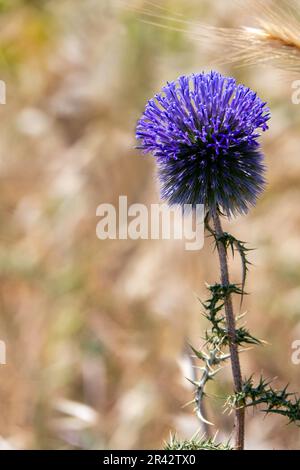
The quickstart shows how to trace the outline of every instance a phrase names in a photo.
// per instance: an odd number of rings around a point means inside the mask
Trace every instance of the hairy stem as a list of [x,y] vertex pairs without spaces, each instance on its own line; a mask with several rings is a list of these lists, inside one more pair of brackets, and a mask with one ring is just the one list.
[[[238,349],[236,338],[236,328],[231,295],[229,295],[225,300],[225,310],[228,333],[232,372],[235,391],[236,394],[242,390],[242,380]],[[221,282],[223,286],[229,286],[229,275],[226,250],[223,243],[219,241],[223,235],[223,232],[219,215],[216,213],[212,215],[217,239],[217,245],[219,257],[221,273]],[[235,450],[244,450],[245,419],[245,409],[237,407],[235,410]]]

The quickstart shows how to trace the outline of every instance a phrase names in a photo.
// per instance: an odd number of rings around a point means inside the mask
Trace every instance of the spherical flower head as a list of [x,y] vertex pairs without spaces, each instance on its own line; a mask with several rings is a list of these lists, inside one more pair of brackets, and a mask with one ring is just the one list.
[[248,212],[250,206],[254,204],[265,186],[263,157],[258,140],[260,132],[268,129],[267,122],[270,117],[269,110],[255,92],[242,85],[238,85],[233,78],[227,78],[215,72],[184,76],[164,87],[161,92],[148,102],[145,110],[137,126],[136,135],[141,144],[140,148],[146,153],[152,153],[157,161],[162,197],[171,204],[189,204],[194,207],[198,204],[204,204],[207,211],[218,211],[228,216]]

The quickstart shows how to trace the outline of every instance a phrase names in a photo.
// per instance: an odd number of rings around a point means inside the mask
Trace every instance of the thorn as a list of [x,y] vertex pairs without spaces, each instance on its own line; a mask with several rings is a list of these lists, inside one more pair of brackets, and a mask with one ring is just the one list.
[[198,407],[197,410],[197,415],[200,420],[201,421],[205,424],[212,426],[214,426],[214,424],[205,419],[200,409]]

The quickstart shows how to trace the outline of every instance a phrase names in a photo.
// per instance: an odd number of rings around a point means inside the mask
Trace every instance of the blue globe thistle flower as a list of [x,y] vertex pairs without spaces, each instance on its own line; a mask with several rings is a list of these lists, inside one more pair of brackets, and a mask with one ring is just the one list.
[[250,206],[254,204],[265,186],[263,157],[258,140],[260,128],[263,132],[268,129],[267,122],[270,117],[269,110],[255,92],[242,85],[238,85],[233,78],[227,78],[216,72],[184,76],[164,87],[161,92],[147,103],[145,111],[137,125],[136,135],[141,143],[140,148],[146,153],[152,153],[157,160],[162,197],[171,204],[190,204],[194,207],[198,204],[204,204],[207,211],[219,211],[229,216],[247,212]]

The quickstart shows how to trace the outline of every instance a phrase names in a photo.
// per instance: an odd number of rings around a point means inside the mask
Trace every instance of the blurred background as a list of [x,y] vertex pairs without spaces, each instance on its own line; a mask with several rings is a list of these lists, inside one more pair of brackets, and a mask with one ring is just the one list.
[[[173,80],[181,74],[216,68],[255,89],[270,105],[272,112],[270,130],[263,139],[268,168],[268,188],[256,208],[248,216],[231,221],[229,231],[257,249],[250,254],[252,263],[244,306],[247,311],[247,325],[254,335],[269,342],[242,355],[243,375],[275,377],[279,388],[287,382],[294,391],[300,389],[300,367],[292,364],[292,342],[300,339],[300,169],[299,146],[300,108],[291,103],[293,76],[267,67],[234,67],[229,64],[219,65],[220,51],[211,49],[194,35],[167,28],[145,23],[139,9],[166,8],[169,15],[213,26],[237,26],[251,21],[242,3],[232,0],[167,0],[154,3],[144,0],[43,0],[0,0],[0,78],[7,86],[6,105],[0,105],[0,215],[1,219],[0,258],[0,339],[6,343],[7,365],[0,365],[0,448],[5,449],[141,449],[160,448],[174,430],[182,438],[188,438],[201,428],[190,407],[183,407],[192,398],[193,388],[184,377],[192,377],[192,369],[186,354],[186,343],[200,346],[206,325],[197,296],[207,299],[205,282],[214,283],[218,276],[217,258],[208,239],[202,252],[188,252],[171,242],[147,241],[99,241],[96,236],[96,207],[103,202],[117,204],[119,195],[127,195],[129,202],[154,203],[159,201],[153,160],[135,150],[135,126],[147,100],[168,80]],[[258,411],[247,413],[247,448],[300,449],[300,432],[296,426],[287,426],[284,418],[267,417]],[[232,427],[232,417],[223,413],[223,395],[231,391],[231,375],[228,366],[210,386],[206,415],[215,424],[210,433],[219,432],[218,439],[229,438]],[[240,272],[239,262],[231,264],[232,279],[238,283]]]

